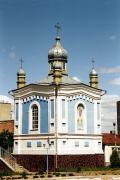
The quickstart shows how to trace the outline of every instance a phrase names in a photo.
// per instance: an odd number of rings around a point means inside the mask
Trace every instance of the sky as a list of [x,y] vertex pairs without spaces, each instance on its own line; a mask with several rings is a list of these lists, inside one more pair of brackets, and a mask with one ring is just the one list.
[[22,57],[24,62],[23,64],[23,68],[26,73],[26,78],[27,84],[40,80],[48,74],[48,51],[54,44],[56,34],[55,25],[58,21],[61,26],[61,31],[60,33],[62,46],[68,51],[68,70],[69,76],[78,78],[82,82],[89,85],[89,76],[92,66],[91,59],[94,58],[95,62],[95,68],[99,75],[99,88],[107,90],[107,95],[103,97],[102,108],[102,118],[106,123],[105,128],[112,129],[112,124],[116,119],[116,101],[120,99],[120,23],[119,19],[120,15],[120,0],[0,0],[0,94],[4,95],[8,95],[8,91],[16,88],[16,83],[17,79],[16,74],[20,67],[20,58]]

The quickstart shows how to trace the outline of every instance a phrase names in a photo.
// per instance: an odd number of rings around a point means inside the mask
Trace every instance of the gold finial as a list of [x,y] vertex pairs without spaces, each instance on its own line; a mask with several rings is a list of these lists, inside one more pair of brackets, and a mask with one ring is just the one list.
[[60,34],[61,27],[59,23],[59,22],[55,25],[56,31],[56,35],[59,36]]

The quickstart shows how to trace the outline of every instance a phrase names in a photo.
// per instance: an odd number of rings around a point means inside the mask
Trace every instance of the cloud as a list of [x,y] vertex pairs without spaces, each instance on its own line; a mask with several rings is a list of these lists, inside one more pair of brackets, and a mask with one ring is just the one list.
[[117,36],[113,34],[114,35],[112,35],[108,38],[112,41],[116,40]]
[[110,81],[109,80],[109,84],[118,85],[120,85],[120,77],[114,79]]
[[80,79],[79,78],[74,76],[74,77],[71,78],[75,80],[79,82],[80,82]]
[[14,59],[16,58],[16,55],[14,51],[11,51],[9,54],[9,58]]
[[13,49],[14,51],[16,47],[13,45],[10,49],[13,51]]
[[116,67],[109,68],[103,67],[99,69],[99,72],[102,74],[117,73],[119,73],[120,71],[120,66],[116,66]]
[[119,96],[115,94],[116,95],[106,95],[102,97],[101,106],[101,113],[102,127],[102,131],[105,132],[110,132],[108,131],[113,130],[113,122],[116,122],[117,120],[117,102],[118,100],[119,102],[120,98]]

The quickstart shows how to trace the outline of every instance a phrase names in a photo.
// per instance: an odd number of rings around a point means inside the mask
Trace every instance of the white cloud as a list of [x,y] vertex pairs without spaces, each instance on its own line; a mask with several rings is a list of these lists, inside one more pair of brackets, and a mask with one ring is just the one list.
[[14,51],[11,51],[9,54],[9,58],[14,59],[16,58],[16,55]]
[[105,74],[106,72],[106,74],[113,73],[119,73],[120,71],[120,66],[116,66],[116,67],[109,68],[103,67],[99,69],[99,71],[101,74]]
[[116,40],[117,36],[113,34],[114,35],[112,35],[108,38],[113,41]]
[[[102,97],[101,106],[101,111],[102,127],[102,131],[105,132],[110,132],[108,131],[113,130],[113,122],[116,122],[117,120],[117,102],[118,100],[119,102],[120,98],[118,95],[106,95]],[[107,127],[106,125],[107,123]]]
[[71,78],[77,81],[80,82],[80,79],[77,77],[73,77]]
[[109,80],[109,84],[118,85],[120,85],[120,77],[114,79],[110,81]]

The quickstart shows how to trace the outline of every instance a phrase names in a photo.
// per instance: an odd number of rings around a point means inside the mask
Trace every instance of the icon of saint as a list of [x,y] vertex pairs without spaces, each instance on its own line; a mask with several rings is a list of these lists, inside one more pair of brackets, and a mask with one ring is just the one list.
[[77,130],[79,130],[83,129],[83,123],[84,119],[83,115],[84,107],[82,104],[79,104],[77,107]]

